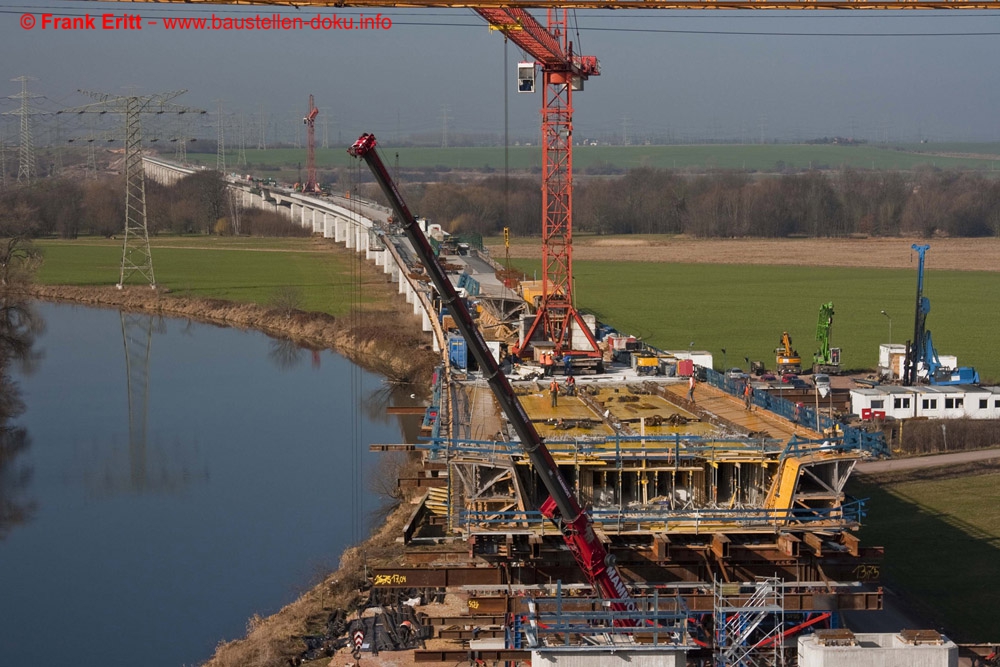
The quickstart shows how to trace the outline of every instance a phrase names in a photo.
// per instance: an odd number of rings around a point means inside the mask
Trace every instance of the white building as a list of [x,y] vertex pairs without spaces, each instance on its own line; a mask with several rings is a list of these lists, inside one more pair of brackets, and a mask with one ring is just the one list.
[[917,386],[907,387],[891,385],[857,388],[850,391],[852,413],[864,419],[880,416],[901,419],[920,417],[932,419],[967,418],[978,419],[1000,419],[1000,387],[987,387],[971,385]]

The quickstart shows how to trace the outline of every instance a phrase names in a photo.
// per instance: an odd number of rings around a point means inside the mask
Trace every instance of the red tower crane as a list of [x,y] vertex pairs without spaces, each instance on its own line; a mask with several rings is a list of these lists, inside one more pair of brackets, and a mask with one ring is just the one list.
[[307,176],[302,191],[308,193],[321,193],[317,180],[315,157],[315,120],[319,113],[319,109],[314,104],[314,95],[309,95],[309,110],[303,121],[307,128]]
[[572,352],[572,323],[586,336],[587,346],[575,353],[589,356],[601,356],[593,335],[574,305],[572,269],[572,99],[573,91],[582,89],[585,80],[600,73],[597,57],[575,55],[568,37],[567,9],[547,9],[547,30],[525,9],[507,8],[474,8],[476,12],[539,63],[543,74],[542,144],[542,298],[533,322],[515,350],[519,352],[529,346],[537,331],[541,331],[545,339],[554,343],[556,353]]

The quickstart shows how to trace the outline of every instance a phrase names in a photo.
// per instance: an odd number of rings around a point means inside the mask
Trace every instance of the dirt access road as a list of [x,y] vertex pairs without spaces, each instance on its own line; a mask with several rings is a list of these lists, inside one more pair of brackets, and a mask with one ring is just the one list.
[[856,468],[859,473],[875,474],[880,473],[957,465],[972,462],[1000,458],[1000,448],[975,450],[910,458],[863,462],[859,463]]
[[[926,260],[928,270],[947,270],[1000,272],[1000,238],[917,239],[913,238],[775,239],[705,239],[656,235],[623,235],[619,236],[574,236],[573,241],[573,257],[577,260],[587,260],[717,264],[812,266],[909,269],[916,269],[917,255],[910,247],[914,243],[931,245]],[[540,239],[520,239],[510,247],[511,258],[541,258]],[[503,245],[491,245],[490,252],[496,259],[504,256]]]

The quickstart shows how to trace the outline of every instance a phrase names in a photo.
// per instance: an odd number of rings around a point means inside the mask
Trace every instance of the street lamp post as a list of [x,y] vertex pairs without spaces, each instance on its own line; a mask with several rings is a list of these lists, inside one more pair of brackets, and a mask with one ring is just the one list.
[[891,346],[892,340],[892,321],[890,316],[885,310],[881,310],[881,314],[888,318],[889,326],[889,343]]
[[723,372],[724,372],[729,369],[728,368],[726,359],[726,355],[727,351],[726,348],[721,348],[721,350],[723,354],[724,359],[723,368]]

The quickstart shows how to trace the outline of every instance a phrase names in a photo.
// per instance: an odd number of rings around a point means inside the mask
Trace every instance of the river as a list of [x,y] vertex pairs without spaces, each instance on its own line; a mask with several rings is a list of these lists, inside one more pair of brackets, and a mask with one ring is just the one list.
[[385,414],[384,405],[413,403],[408,393],[396,400],[379,379],[331,352],[311,353],[255,333],[151,316],[122,315],[117,311],[42,303],[35,306],[46,326],[35,342],[33,368],[10,367],[16,387],[3,389],[4,397],[20,395],[26,409],[6,426],[24,428],[27,444],[0,466],[0,518],[26,514],[24,520],[0,528],[0,665],[195,665],[209,658],[218,642],[243,636],[249,616],[272,614],[336,565],[343,548],[366,537],[381,501],[372,488],[382,454],[368,453],[368,444],[404,442],[404,423]]

